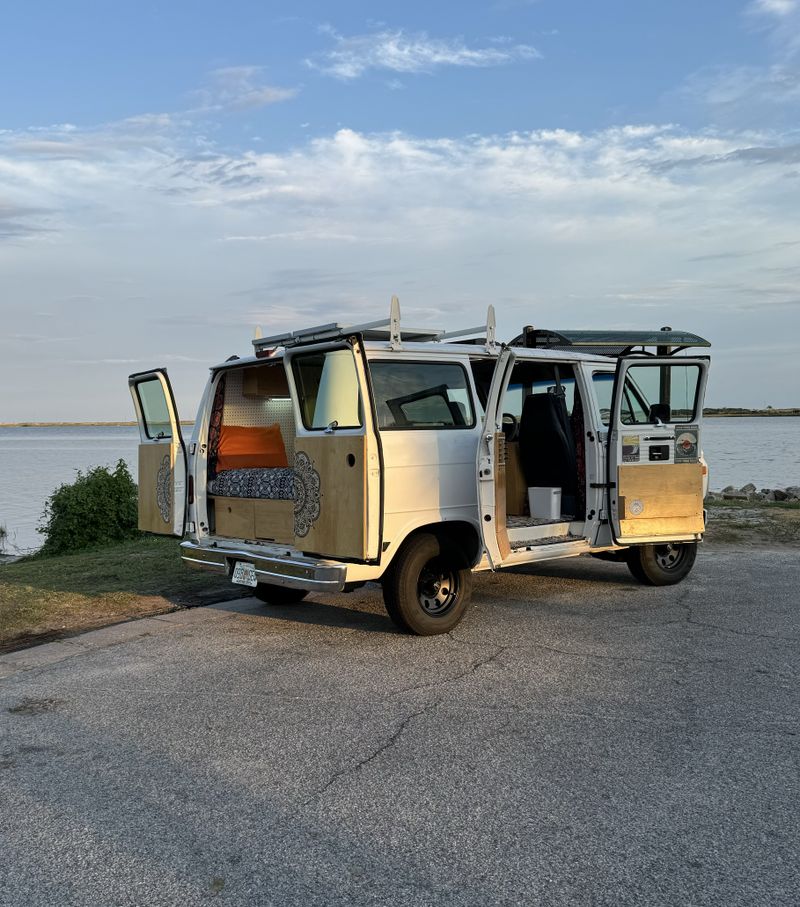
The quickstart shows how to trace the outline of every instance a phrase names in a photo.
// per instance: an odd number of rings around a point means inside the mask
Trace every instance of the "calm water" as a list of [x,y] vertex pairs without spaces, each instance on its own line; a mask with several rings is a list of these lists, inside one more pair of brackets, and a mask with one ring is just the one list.
[[[76,472],[98,465],[114,465],[119,458],[125,459],[136,479],[138,432],[135,427],[71,427],[67,428],[0,428],[0,525],[5,525],[12,541],[19,549],[37,548],[42,541],[35,529],[40,520],[46,498],[59,485],[73,480]],[[731,418],[706,420],[703,446],[710,468],[710,487],[717,490],[729,484],[739,486],[752,481],[760,488],[800,485],[800,418]]]

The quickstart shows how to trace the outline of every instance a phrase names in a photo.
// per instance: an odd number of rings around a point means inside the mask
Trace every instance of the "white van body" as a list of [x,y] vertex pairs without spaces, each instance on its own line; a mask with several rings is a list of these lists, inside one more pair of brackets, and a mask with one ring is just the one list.
[[[422,633],[446,632],[452,622],[454,587],[468,585],[467,573],[589,553],[627,560],[635,577],[656,584],[675,582],[688,572],[703,531],[707,471],[701,452],[702,406],[709,364],[706,357],[675,355],[675,349],[709,345],[699,337],[674,332],[566,336],[529,330],[509,346],[495,343],[492,310],[486,328],[455,339],[439,332],[401,329],[397,304],[388,322],[351,327],[332,325],[254,341],[255,354],[213,366],[189,443],[185,443],[165,368],[132,375],[129,380],[140,427],[140,529],[183,537],[182,558],[191,566],[228,575],[270,600],[290,601],[310,591],[342,592],[369,581],[382,581],[390,613],[403,628]],[[230,438],[267,435],[277,440],[276,466],[219,469]],[[537,518],[528,505],[530,488],[549,489],[562,504],[562,516]],[[427,565],[417,581],[420,622],[401,600],[415,590],[407,559]],[[270,463],[273,453],[258,450],[230,462]],[[427,561],[414,551],[427,543],[432,553]],[[646,355],[646,346],[656,346],[659,355]]]

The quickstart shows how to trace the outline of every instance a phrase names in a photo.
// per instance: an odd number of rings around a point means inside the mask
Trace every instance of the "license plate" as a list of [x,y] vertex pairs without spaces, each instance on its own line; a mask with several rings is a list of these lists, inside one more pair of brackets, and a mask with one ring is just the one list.
[[258,585],[255,568],[253,564],[245,562],[236,562],[232,576],[232,583],[254,587]]

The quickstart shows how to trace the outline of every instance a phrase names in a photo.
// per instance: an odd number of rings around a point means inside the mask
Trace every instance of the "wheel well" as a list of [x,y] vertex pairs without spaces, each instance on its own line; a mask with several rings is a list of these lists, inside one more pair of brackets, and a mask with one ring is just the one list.
[[[446,521],[419,526],[407,535],[402,544],[419,534],[424,533],[435,535],[442,545],[451,545],[464,554],[468,564],[471,568],[478,562],[482,547],[482,543],[475,525],[465,521]],[[394,555],[403,545],[398,545],[395,550]]]

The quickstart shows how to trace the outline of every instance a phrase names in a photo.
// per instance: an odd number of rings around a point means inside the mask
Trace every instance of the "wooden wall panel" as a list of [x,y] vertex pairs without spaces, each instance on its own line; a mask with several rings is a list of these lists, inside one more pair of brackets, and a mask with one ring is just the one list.
[[702,487],[703,481],[702,464],[621,465],[618,471],[618,509],[622,536],[637,537],[660,537],[665,538],[697,534],[704,532]]
[[[139,445],[138,452],[138,527],[141,531],[169,535],[173,534],[174,492],[173,476],[174,454],[172,445],[168,443],[148,443]],[[159,478],[161,479],[162,494],[167,493],[159,502]],[[165,483],[165,472],[169,471]]]
[[294,501],[257,499],[253,501],[255,522],[255,538],[274,541],[285,544],[292,544],[294,540]]
[[[319,514],[311,523],[307,535],[296,535],[294,543],[300,550],[333,557],[362,559],[366,557],[366,440],[364,436],[329,435],[322,434],[312,437],[297,437],[295,444],[296,455],[304,451],[310,459],[311,468],[319,477]],[[296,532],[301,521],[297,520],[295,527]],[[298,474],[299,481],[303,481],[302,475]]]
[[507,514],[521,516],[527,512],[527,485],[522,467],[518,441],[510,442],[506,441],[506,488]]
[[497,432],[494,438],[494,455],[495,473],[494,477],[495,489],[495,527],[498,545],[502,560],[510,556],[511,550],[507,528],[507,453],[505,436],[503,432]]
[[214,497],[215,531],[217,535],[238,539],[252,539],[256,538],[254,505],[256,501],[249,499],[229,497]]

